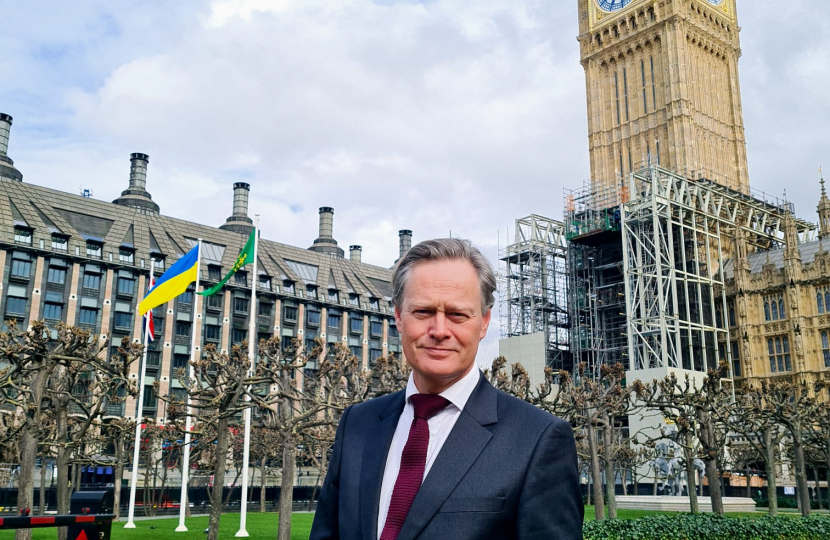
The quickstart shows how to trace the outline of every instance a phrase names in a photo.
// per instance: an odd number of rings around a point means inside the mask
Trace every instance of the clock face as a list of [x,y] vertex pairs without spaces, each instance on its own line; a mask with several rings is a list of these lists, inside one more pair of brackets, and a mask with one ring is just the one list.
[[[612,12],[617,11],[624,8],[634,0],[597,0],[599,7],[603,10],[607,12]],[[718,4],[724,0],[721,0],[717,2]],[[713,0],[709,0],[709,1],[714,3]]]
[[725,1],[723,0],[706,0],[712,5],[713,5],[717,6],[723,3]]

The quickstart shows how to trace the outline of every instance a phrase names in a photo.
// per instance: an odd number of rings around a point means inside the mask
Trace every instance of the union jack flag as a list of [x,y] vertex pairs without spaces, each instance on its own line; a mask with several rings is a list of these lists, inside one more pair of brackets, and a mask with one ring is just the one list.
[[[147,334],[147,338],[150,342],[154,340],[154,328],[153,311],[149,309],[145,315],[145,318],[148,319],[148,323],[146,327],[148,330]],[[150,277],[148,291],[152,290],[155,285],[155,278],[152,274]]]

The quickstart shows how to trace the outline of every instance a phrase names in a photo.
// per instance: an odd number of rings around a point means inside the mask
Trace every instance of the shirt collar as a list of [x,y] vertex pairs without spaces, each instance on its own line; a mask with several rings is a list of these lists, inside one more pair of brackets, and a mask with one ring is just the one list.
[[[475,363],[468,373],[451,386],[439,394],[446,399],[462,411],[466,403],[479,382],[480,374],[480,370]],[[406,402],[409,403],[410,396],[419,392],[414,382],[414,374],[410,373],[405,393]]]

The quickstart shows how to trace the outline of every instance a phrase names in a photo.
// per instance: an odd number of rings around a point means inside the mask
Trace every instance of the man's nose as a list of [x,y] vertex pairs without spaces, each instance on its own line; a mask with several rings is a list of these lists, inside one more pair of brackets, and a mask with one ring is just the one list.
[[429,330],[430,330],[430,337],[437,340],[442,340],[450,337],[447,318],[443,312],[438,311],[432,319]]

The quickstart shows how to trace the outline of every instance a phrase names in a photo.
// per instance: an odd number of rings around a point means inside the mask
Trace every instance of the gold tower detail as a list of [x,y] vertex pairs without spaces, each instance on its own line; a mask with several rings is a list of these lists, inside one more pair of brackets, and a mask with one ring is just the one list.
[[734,0],[579,0],[581,61],[586,75],[589,148],[592,184],[595,190],[620,193],[621,179],[651,161],[690,179],[705,178],[746,193],[749,185],[737,63],[741,53]]

